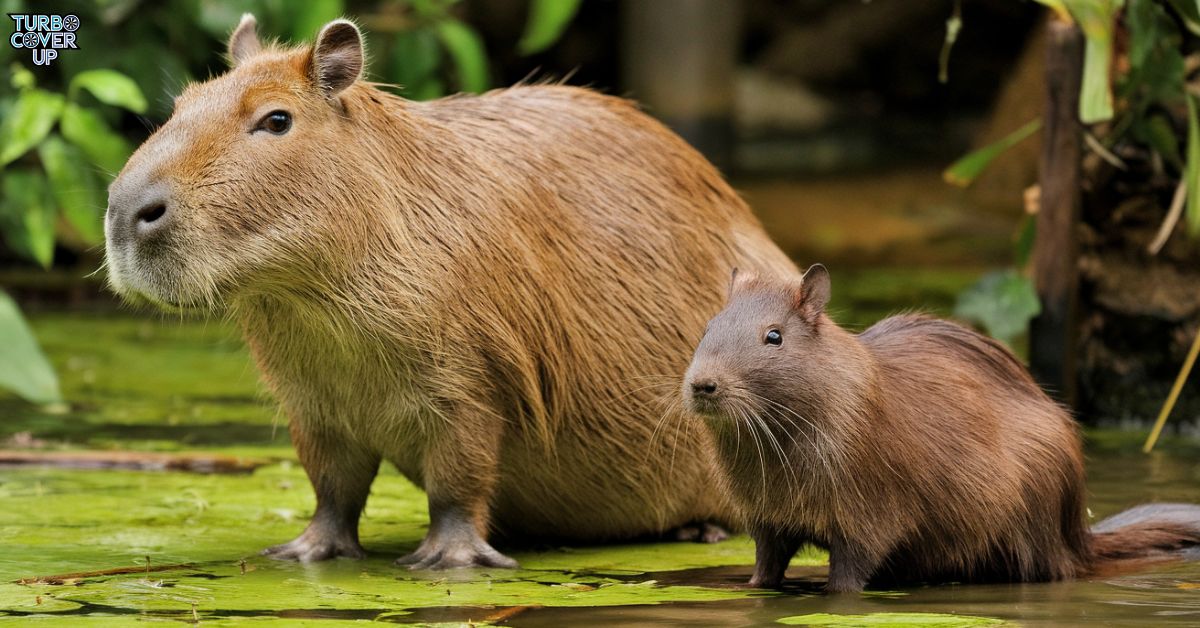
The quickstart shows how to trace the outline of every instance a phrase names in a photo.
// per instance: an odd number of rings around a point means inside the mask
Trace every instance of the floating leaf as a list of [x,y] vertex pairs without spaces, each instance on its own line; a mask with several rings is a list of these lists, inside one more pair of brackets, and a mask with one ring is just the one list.
[[8,164],[23,155],[39,143],[50,131],[59,117],[63,109],[64,98],[60,95],[34,88],[21,91],[11,109],[0,124],[0,167]]
[[559,39],[578,11],[582,0],[532,0],[529,17],[526,23],[524,32],[518,44],[518,51],[525,56],[543,51]]
[[958,160],[943,172],[943,179],[948,183],[962,187],[969,186],[999,155],[1032,135],[1041,128],[1041,118],[1033,120],[1001,139],[984,147],[975,150]]
[[97,69],[79,73],[71,80],[68,93],[74,96],[80,88],[92,94],[95,98],[103,103],[124,108],[137,113],[145,113],[147,106],[147,102],[142,92],[133,80],[117,71],[106,69]]
[[50,189],[68,222],[85,242],[92,244],[103,241],[102,216],[105,202],[95,174],[81,151],[53,133],[38,146],[38,154],[50,183]]
[[115,174],[122,168],[132,151],[131,147],[123,137],[112,130],[99,114],[69,102],[62,113],[61,132],[66,139],[80,148],[94,164],[111,174]]
[[476,32],[464,23],[454,19],[445,19],[436,24],[436,33],[454,62],[459,85],[462,91],[478,93],[484,91],[489,86],[487,59],[483,44]]
[[62,399],[57,378],[53,368],[41,350],[31,330],[13,299],[7,294],[0,290],[0,387],[10,390],[28,401],[40,404],[60,403]]
[[1029,323],[1042,309],[1032,282],[1015,270],[1010,269],[987,274],[980,281],[960,295],[954,310],[954,317],[981,325],[988,334],[1008,344],[1027,329]]

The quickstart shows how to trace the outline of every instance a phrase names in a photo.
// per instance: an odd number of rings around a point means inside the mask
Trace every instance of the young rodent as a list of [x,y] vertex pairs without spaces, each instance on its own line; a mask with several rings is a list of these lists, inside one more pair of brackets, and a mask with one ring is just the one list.
[[858,335],[843,330],[825,314],[831,283],[825,267],[816,264],[798,281],[734,274],[727,306],[709,324],[686,375],[682,393],[689,408],[702,417],[717,444],[724,480],[757,546],[751,586],[778,587],[790,559],[804,542],[830,550],[830,592],[860,591],[870,582],[899,583],[1062,580],[1095,573],[1102,568],[1165,559],[1200,541],[1200,506],[1158,503],[1137,507],[1088,529],[1085,524],[1084,469],[1076,422],[1035,384],[1019,361],[1001,344],[957,324],[918,315],[891,316]]

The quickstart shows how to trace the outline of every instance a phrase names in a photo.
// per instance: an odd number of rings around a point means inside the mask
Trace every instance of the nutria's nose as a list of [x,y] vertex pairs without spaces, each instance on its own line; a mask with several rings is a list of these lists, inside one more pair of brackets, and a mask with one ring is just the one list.
[[717,386],[715,381],[706,379],[692,382],[692,391],[695,396],[713,396],[717,391]]

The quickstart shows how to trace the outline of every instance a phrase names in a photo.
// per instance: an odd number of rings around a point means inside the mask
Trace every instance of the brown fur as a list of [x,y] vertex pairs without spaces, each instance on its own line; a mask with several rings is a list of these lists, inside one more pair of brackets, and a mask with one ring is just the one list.
[[[389,461],[430,495],[431,531],[410,562],[432,567],[484,564],[512,565],[484,542],[490,531],[581,540],[618,539],[659,532],[697,520],[728,520],[730,507],[711,483],[715,459],[707,436],[668,420],[660,437],[651,438],[664,410],[659,401],[688,362],[691,342],[722,297],[730,264],[778,272],[795,270],[715,169],[681,139],[622,99],[565,86],[525,86],[423,103],[405,101],[358,80],[338,91],[339,68],[354,65],[342,51],[320,71],[321,47],[255,51],[224,76],[186,88],[171,119],[135,153],[111,190],[108,263],[113,285],[120,293],[162,304],[227,311],[240,325],[265,378],[289,416],[293,439],[318,495],[317,513],[304,535],[273,553],[303,560],[359,554],[356,523],[380,460]],[[170,183],[169,229],[145,241],[118,237],[132,200],[160,181]],[[260,116],[276,108],[293,112],[294,128],[280,137],[250,130]],[[238,52],[257,48],[238,39]]]
[[[737,275],[727,307],[713,319],[688,372],[683,394],[692,408],[703,414],[717,444],[729,489],[739,503],[759,551],[753,585],[778,586],[789,559],[801,543],[810,542],[830,549],[830,591],[858,591],[869,581],[1040,581],[1072,578],[1111,566],[1113,561],[1162,555],[1200,541],[1200,508],[1187,505],[1157,505],[1088,531],[1085,524],[1084,466],[1077,424],[1035,384],[1021,364],[1003,345],[959,325],[918,315],[892,316],[857,336],[839,328],[824,312],[830,285],[824,268],[816,265],[800,283]],[[783,335],[778,346],[763,341],[772,328]]]

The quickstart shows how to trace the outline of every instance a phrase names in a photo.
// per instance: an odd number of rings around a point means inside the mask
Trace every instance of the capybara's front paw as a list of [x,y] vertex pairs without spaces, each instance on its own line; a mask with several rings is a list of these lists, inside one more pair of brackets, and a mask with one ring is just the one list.
[[481,538],[468,539],[464,538],[446,539],[440,540],[427,537],[415,551],[396,560],[396,565],[405,565],[414,570],[428,569],[433,570],[442,570],[469,567],[488,567],[514,569],[518,567],[517,561],[500,553]]
[[332,534],[322,533],[309,529],[290,542],[263,549],[262,554],[269,557],[282,560],[295,560],[303,563],[321,561],[339,557],[361,559],[366,557],[366,552],[356,540]]

